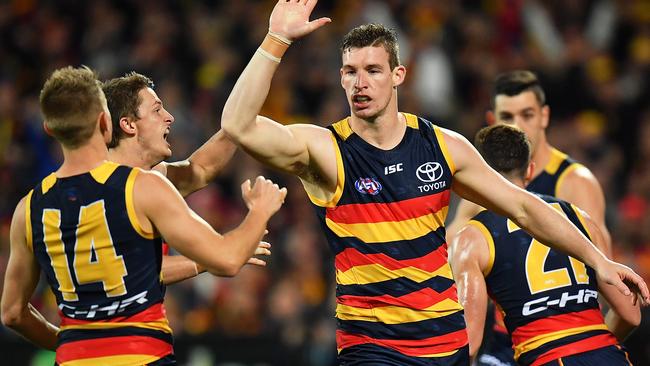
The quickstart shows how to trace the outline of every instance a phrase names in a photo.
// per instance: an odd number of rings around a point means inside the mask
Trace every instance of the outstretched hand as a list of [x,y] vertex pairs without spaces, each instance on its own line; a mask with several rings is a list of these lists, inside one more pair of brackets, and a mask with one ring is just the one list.
[[255,181],[252,187],[250,180],[244,181],[241,186],[242,196],[249,210],[255,209],[264,211],[270,216],[279,210],[283,203],[287,193],[287,188],[281,188],[270,180],[265,178],[262,176],[258,176]]
[[279,0],[272,12],[269,21],[269,30],[292,41],[310,33],[328,23],[331,22],[331,18],[323,17],[309,22],[309,18],[318,0]]
[[626,266],[610,260],[607,260],[606,265],[604,268],[597,270],[599,280],[616,287],[622,293],[627,296],[633,296],[633,300],[636,305],[639,298],[641,299],[641,304],[645,306],[650,304],[650,293],[644,280],[636,273],[633,270]]

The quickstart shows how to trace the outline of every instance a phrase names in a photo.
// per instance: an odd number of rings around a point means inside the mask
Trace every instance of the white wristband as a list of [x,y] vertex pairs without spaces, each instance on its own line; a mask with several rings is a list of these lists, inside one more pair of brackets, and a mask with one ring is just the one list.
[[259,48],[255,51],[258,52],[265,57],[274,62],[279,63],[281,62],[281,58],[274,56],[265,50],[260,47],[257,47]]
[[273,32],[270,30],[269,29],[268,34],[272,37],[273,37],[289,46],[292,44],[292,41],[289,39],[277,33]]

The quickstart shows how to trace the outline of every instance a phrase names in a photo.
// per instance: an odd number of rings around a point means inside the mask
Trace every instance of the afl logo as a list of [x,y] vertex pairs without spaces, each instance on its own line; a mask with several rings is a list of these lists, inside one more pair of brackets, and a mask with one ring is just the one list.
[[355,183],[355,187],[357,191],[363,194],[377,195],[382,189],[382,185],[374,178],[359,178]]
[[423,182],[430,183],[437,181],[442,177],[443,173],[443,169],[440,163],[436,162],[428,162],[419,166],[416,171],[416,174],[419,180]]

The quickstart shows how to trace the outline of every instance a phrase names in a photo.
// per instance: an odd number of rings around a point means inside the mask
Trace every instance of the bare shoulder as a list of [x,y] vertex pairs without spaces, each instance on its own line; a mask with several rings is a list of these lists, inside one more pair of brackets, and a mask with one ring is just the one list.
[[485,269],[489,260],[489,250],[487,241],[480,229],[473,225],[467,224],[455,235],[450,245],[450,254],[449,256],[452,267],[461,265],[462,266],[472,263],[478,265],[481,270]]
[[591,185],[595,186],[600,187],[600,185],[595,176],[587,167],[581,164],[577,163],[575,168],[566,175],[565,180],[568,182],[575,183],[579,183]]
[[27,197],[29,196],[24,196],[16,205],[12,219],[12,227],[16,225],[16,228],[24,228],[26,219],[25,214],[26,214],[25,210],[27,202]]

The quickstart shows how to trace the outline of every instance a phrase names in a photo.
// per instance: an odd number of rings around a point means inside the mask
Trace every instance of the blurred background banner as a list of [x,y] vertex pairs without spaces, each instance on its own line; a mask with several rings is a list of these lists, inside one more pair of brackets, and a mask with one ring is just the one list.
[[[529,69],[539,74],[552,112],[548,131],[549,143],[591,168],[603,187],[607,201],[607,222],[613,238],[615,259],[631,266],[650,283],[650,2],[646,0],[542,1],[506,0],[457,1],[438,0],[335,0],[319,2],[314,16],[331,16],[333,23],[295,43],[284,57],[262,113],[279,121],[333,123],[350,113],[339,80],[340,55],[337,43],[348,30],[361,23],[380,22],[398,30],[401,59],[408,69],[407,81],[400,89],[400,109],[415,113],[471,138],[485,123],[485,112],[489,109],[491,83],[498,73],[514,69]],[[39,88],[52,70],[67,65],[89,65],[104,80],[134,70],[152,78],[166,109],[176,117],[170,137],[175,160],[186,158],[220,127],[221,110],[235,80],[267,32],[269,12],[276,1],[163,1],[159,0],[85,1],[0,0],[0,274],[7,266],[10,219],[16,204],[40,179],[57,168],[61,158],[55,142],[43,133],[38,103]],[[220,279],[205,275],[168,287],[166,303],[180,365],[332,365],[335,359],[334,286],[333,261],[305,195],[297,179],[266,170],[240,151],[226,170],[213,184],[187,198],[191,206],[219,231],[231,230],[245,214],[239,190],[240,181],[262,173],[290,188],[287,203],[271,223],[267,240],[273,244],[273,255],[267,268],[246,268],[234,279]],[[15,365],[52,365],[52,354],[37,349],[0,326],[0,363]],[[650,313],[644,309],[643,323],[626,343],[635,364],[650,365]],[[54,323],[58,320],[54,298],[43,283],[32,302]]]

